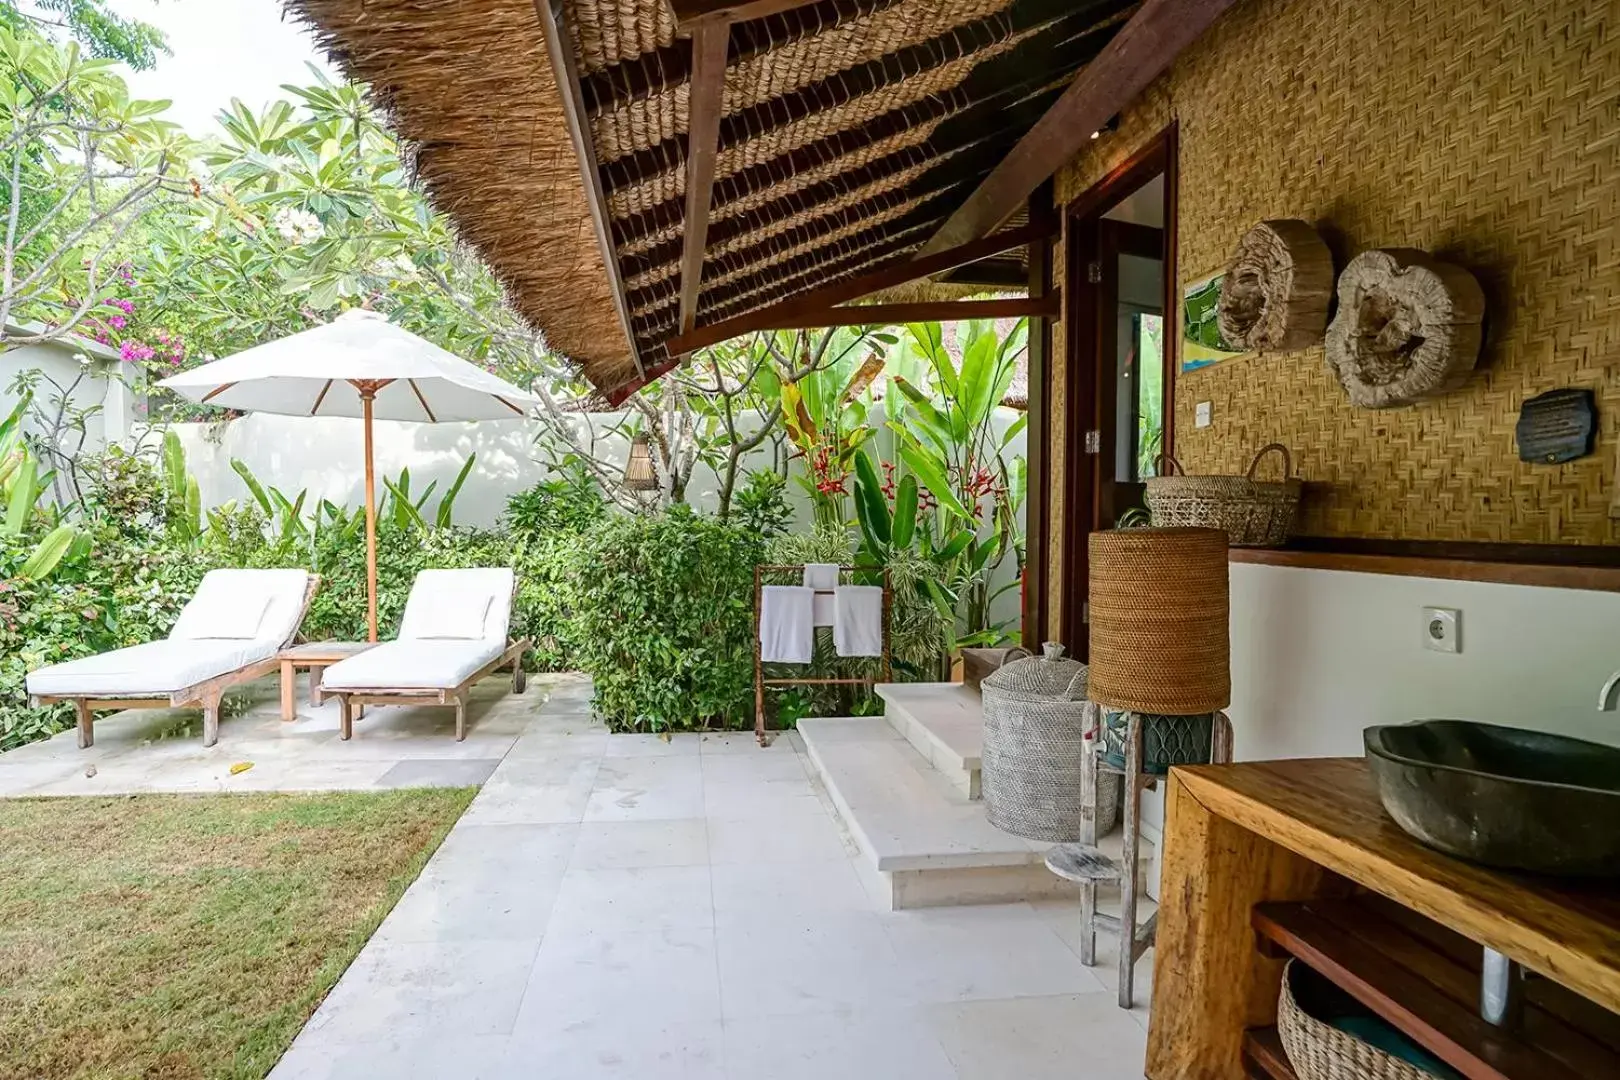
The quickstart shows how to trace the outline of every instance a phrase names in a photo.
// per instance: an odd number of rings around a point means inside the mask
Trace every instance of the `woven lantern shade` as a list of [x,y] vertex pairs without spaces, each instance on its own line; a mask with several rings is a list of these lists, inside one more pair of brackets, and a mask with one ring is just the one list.
[[623,480],[624,487],[633,490],[656,490],[659,486],[654,465],[650,451],[650,443],[646,434],[638,434],[633,438]]
[[1089,697],[1103,706],[1144,714],[1186,716],[1209,713],[1230,704],[1228,537],[1224,531],[1210,528],[1140,528],[1092,533],[1089,544],[1089,668]]

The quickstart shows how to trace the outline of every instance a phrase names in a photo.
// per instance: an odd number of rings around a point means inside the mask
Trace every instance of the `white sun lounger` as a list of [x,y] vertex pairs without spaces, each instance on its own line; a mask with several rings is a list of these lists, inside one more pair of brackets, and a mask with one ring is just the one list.
[[204,713],[203,745],[212,747],[218,740],[220,702],[226,689],[278,670],[277,654],[294,639],[320,578],[298,569],[221,569],[208,572],[182,611],[168,638],[47,667],[27,675],[27,689],[35,705],[71,701],[77,713],[79,747],[94,745],[93,713],[98,710],[182,707],[201,707]]
[[516,576],[510,568],[425,570],[418,574],[406,603],[398,638],[327,667],[321,681],[322,696],[339,698],[342,740],[352,737],[355,706],[367,705],[444,705],[456,708],[456,740],[466,738],[466,705],[473,684],[502,667],[511,666],[513,693],[522,693],[525,680],[520,660],[529,646],[528,640],[507,641]]

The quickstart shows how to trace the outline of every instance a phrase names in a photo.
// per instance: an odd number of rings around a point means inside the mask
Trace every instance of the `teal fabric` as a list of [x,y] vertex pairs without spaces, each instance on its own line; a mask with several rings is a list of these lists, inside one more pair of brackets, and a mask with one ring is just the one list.
[[1464,1080],[1462,1075],[1407,1038],[1404,1034],[1381,1019],[1371,1016],[1340,1016],[1326,1021],[1332,1026],[1395,1057],[1444,1080]]

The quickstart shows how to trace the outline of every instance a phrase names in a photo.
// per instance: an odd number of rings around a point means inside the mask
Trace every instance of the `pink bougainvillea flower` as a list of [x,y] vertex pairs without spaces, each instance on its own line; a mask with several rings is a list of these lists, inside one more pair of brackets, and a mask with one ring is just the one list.
[[125,316],[118,315],[109,317],[107,321],[110,326],[116,329],[124,329],[127,325],[127,319]]

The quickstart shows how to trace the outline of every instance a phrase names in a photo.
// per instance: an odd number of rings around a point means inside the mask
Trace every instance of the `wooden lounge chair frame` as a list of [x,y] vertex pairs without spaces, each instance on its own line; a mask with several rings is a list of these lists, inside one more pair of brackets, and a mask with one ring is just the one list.
[[84,749],[94,745],[93,712],[102,711],[161,708],[201,708],[204,714],[203,745],[210,748],[218,742],[220,714],[224,694],[228,689],[280,671],[279,652],[295,639],[321,582],[320,575],[310,574],[292,631],[272,655],[264,659],[167,694],[108,697],[92,695],[36,695],[29,700],[35,706],[67,702],[73,704],[77,717],[78,747]]
[[466,712],[471,689],[478,681],[510,664],[513,694],[522,694],[526,687],[526,675],[522,667],[522,658],[531,646],[530,639],[518,639],[507,646],[505,650],[453,688],[385,688],[348,690],[321,688],[323,698],[338,698],[340,710],[341,740],[349,740],[353,733],[354,710],[357,706],[374,705],[433,705],[454,706],[456,719],[456,741],[464,741],[466,734]]

